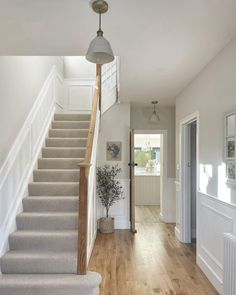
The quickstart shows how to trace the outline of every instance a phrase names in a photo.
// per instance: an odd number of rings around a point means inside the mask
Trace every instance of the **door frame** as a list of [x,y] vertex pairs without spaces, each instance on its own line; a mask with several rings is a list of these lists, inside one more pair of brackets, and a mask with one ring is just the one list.
[[[156,129],[158,130],[133,130],[134,132],[134,137],[136,133],[137,134],[159,134],[163,136],[163,150],[162,148],[163,157],[162,178],[162,190],[161,187],[161,182],[160,185],[160,218],[164,223],[166,219],[167,221],[168,213],[168,205],[167,198],[165,198],[165,194],[166,195],[168,191],[167,184],[168,186],[167,175],[168,160],[167,153],[168,146],[167,143],[167,137],[168,133],[167,130],[162,130]],[[135,198],[135,194],[132,196],[131,192],[130,195],[131,196],[130,202],[131,210],[135,210],[135,204],[136,206]]]
[[[190,147],[189,149],[190,140],[190,136],[189,127],[191,123],[196,122],[196,129],[197,127],[196,136],[196,218],[196,222],[198,226],[198,198],[197,193],[199,189],[199,112],[194,112],[180,121],[180,127],[179,142],[180,146],[179,153],[179,181],[180,185],[179,204],[178,208],[179,208],[180,223],[179,228],[179,238],[181,242],[186,243],[191,243],[191,200],[190,196],[189,173],[189,156]],[[196,238],[198,242],[198,227],[197,225]]]

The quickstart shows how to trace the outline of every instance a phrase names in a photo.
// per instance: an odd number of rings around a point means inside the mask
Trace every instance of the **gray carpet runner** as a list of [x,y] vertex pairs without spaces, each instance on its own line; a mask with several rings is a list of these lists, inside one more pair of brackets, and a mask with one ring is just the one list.
[[33,182],[29,183],[28,188],[29,196],[23,199],[23,212],[16,217],[17,231],[9,235],[9,252],[2,257],[0,263],[2,274],[0,281],[0,295],[26,295],[30,294],[45,295],[53,294],[82,295],[93,295],[98,294],[98,286],[101,280],[100,275],[90,272],[85,276],[76,276],[77,257],[77,246],[79,175],[78,163],[84,159],[90,119],[90,115],[61,113],[55,115],[46,139],[45,145],[42,149],[42,156],[38,161],[38,167],[33,173]]

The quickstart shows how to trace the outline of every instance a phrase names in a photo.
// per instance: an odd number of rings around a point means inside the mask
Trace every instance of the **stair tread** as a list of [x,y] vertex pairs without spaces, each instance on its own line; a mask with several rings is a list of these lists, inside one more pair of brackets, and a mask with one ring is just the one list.
[[73,184],[73,185],[77,184],[78,186],[79,182],[31,182],[28,184],[32,185],[31,184],[43,185],[47,184],[58,185],[68,185]]
[[55,172],[78,172],[80,171],[79,167],[78,169],[66,169],[68,168],[64,169],[59,169],[53,168],[51,169],[44,168],[40,169],[36,169],[33,171],[45,172],[43,171],[52,173]]
[[57,259],[59,260],[71,258],[73,259],[77,257],[77,251],[56,251],[58,252],[53,251],[49,251],[31,250],[24,251],[22,250],[11,250],[5,254],[1,259],[5,259],[3,260],[10,259],[46,259]]
[[22,230],[21,230],[13,232],[10,236],[11,238],[14,237],[33,237],[37,236],[44,237],[50,236],[48,237],[55,236],[68,236],[66,237],[73,235],[77,235],[78,231],[76,230],[50,230],[52,231],[46,230],[36,231]]
[[30,196],[30,195],[26,197],[25,196],[24,200],[29,199],[43,199],[52,198],[53,200],[56,199],[78,199],[78,196],[69,195],[61,196],[60,195],[56,196],[57,195],[53,196],[55,195],[51,196],[50,195],[48,196],[43,196],[45,195],[39,196]]
[[[90,129],[88,128],[80,128],[72,129],[58,128],[51,128],[48,130],[54,130],[58,131],[62,130],[65,131],[87,131]],[[54,138],[52,137],[51,137],[49,138]]]
[[63,138],[57,137],[47,137],[46,139],[52,140],[50,139],[55,140],[87,140],[87,137],[72,137],[74,138],[68,137],[61,137]]
[[99,285],[101,281],[101,277],[98,273],[92,272],[87,272],[87,275],[80,276],[76,274],[6,274],[0,276],[0,288],[4,286],[9,287],[13,286],[16,287],[22,287],[27,286],[27,288],[34,287],[46,288],[52,286],[58,286],[59,289],[61,285],[62,286],[66,286],[70,285],[79,286],[93,286]]
[[72,123],[70,122],[75,123],[87,123],[91,121],[89,120],[77,120],[79,121],[75,120],[71,120],[69,121],[63,120],[54,120],[51,122],[62,123]]
[[82,149],[86,149],[86,147],[62,147],[58,146],[60,147],[43,147],[43,149],[50,149],[48,150],[61,149],[59,150],[63,149],[67,150],[74,149],[72,150]]
[[57,160],[61,161],[66,160],[71,161],[82,160],[79,162],[81,162],[85,159],[83,158],[46,158],[40,157],[39,160],[46,160],[44,161],[49,160]]
[[77,216],[78,214],[78,212],[55,212],[48,211],[44,212],[23,212],[18,214],[17,217],[22,216],[26,216],[24,217],[31,216],[36,216],[34,217],[43,216],[41,217],[48,216],[66,216],[64,217],[71,216]]

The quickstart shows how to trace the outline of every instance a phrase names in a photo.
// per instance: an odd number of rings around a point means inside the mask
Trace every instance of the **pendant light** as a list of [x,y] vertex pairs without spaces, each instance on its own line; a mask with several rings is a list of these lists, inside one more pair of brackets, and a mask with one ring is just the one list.
[[91,62],[93,63],[100,64],[104,64],[112,62],[114,59],[114,55],[110,44],[108,40],[103,37],[103,32],[101,28],[101,20],[102,14],[107,12],[108,10],[108,5],[106,1],[102,0],[97,0],[92,3],[92,8],[95,12],[99,14],[99,28],[97,32],[97,36],[92,40],[90,44],[86,55],[86,59]]
[[160,118],[156,110],[156,106],[158,103],[158,101],[153,101],[151,102],[153,106],[154,107],[153,112],[150,118],[150,122],[155,123],[159,122],[160,120]]

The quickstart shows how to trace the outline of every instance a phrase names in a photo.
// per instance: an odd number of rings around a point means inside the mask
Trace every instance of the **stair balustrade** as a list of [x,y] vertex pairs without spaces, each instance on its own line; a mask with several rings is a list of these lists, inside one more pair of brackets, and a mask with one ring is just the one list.
[[100,108],[101,104],[100,100],[101,96],[101,65],[97,65],[97,74],[96,83],[93,100],[91,117],[86,149],[85,157],[83,162],[79,164],[80,169],[79,186],[79,207],[78,230],[78,236],[77,269],[77,274],[81,275],[85,275],[87,271],[88,257],[88,218],[89,200],[93,197],[91,196],[94,192],[93,188],[95,184],[96,172],[96,151],[98,134],[99,130],[100,114]]

